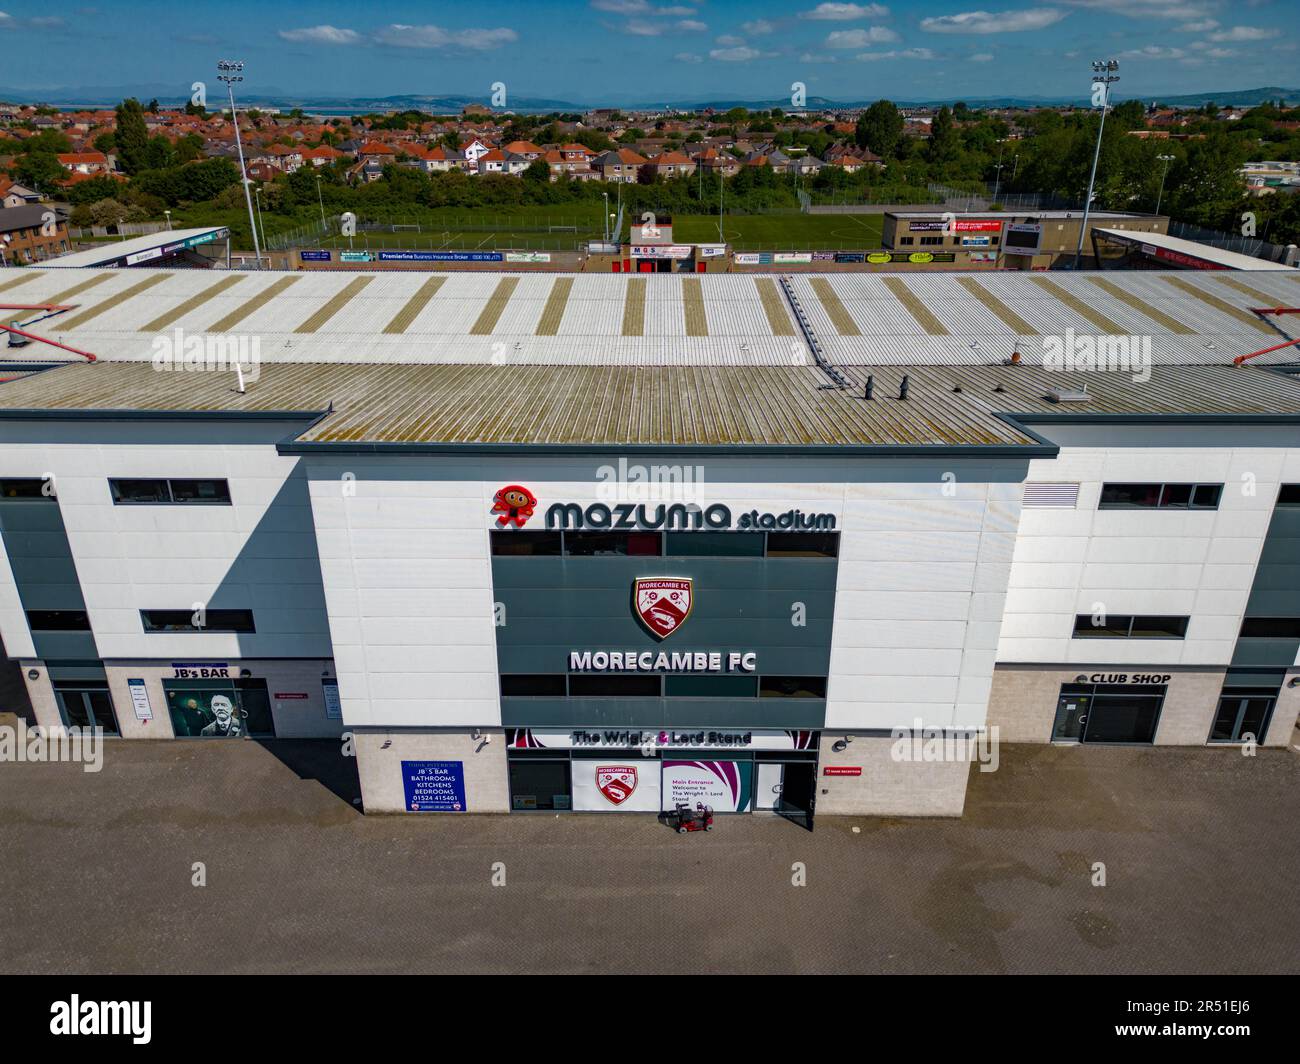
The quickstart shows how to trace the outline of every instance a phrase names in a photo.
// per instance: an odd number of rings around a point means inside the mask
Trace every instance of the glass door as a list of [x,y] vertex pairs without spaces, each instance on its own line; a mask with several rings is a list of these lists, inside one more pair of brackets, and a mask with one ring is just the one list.
[[55,691],[62,721],[66,727],[92,728],[99,727],[105,734],[118,735],[119,731],[112,700],[106,684],[55,684]]
[[1052,736],[1053,742],[1081,742],[1091,700],[1091,695],[1079,693],[1068,693],[1064,688],[1059,698]]
[[1225,688],[1221,696],[1209,739],[1210,743],[1243,743],[1249,735],[1256,742],[1263,742],[1276,700],[1276,693],[1271,690],[1258,690]]

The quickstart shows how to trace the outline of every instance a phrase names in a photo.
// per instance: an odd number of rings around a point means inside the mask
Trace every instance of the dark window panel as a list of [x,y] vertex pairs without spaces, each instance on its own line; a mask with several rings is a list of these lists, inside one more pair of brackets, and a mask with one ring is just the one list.
[[1220,502],[1223,486],[1218,484],[1209,484],[1205,485],[1197,485],[1194,490],[1192,500],[1192,508],[1217,509]]
[[86,612],[79,610],[28,610],[26,614],[29,627],[33,631],[51,632],[56,631],[91,631],[91,626]]
[[220,632],[251,633],[255,632],[252,610],[213,609],[206,611],[203,627],[194,625],[194,612],[189,610],[141,610],[142,621],[145,632]]
[[727,676],[674,675],[664,676],[664,696],[669,697],[694,698],[754,698],[757,693],[757,677],[750,675]]
[[7,478],[0,480],[0,499],[34,499],[38,500],[48,498],[52,499],[53,495],[46,495],[43,491],[45,480],[41,478]]
[[610,674],[582,675],[570,674],[569,679],[569,692],[571,697],[660,697],[660,676],[654,676]]
[[1100,508],[1154,507],[1158,505],[1162,485],[1158,483],[1117,483],[1119,484],[1103,484],[1100,500]]
[[1300,506],[1300,484],[1284,484],[1280,486],[1277,505],[1282,506]]
[[1136,638],[1183,638],[1186,634],[1189,618],[1176,616],[1158,616],[1138,615],[1133,618],[1131,637]]
[[763,676],[760,680],[759,691],[760,697],[783,698],[802,698],[825,699],[827,689],[827,678],[821,677]]
[[179,503],[227,504],[231,502],[228,483],[226,480],[173,480],[169,482],[173,501]]
[[1246,618],[1243,622],[1240,634],[1242,638],[1291,639],[1300,637],[1300,618]]
[[839,534],[831,532],[769,532],[767,543],[767,554],[771,557],[814,557],[833,558],[838,556]]
[[1127,638],[1133,621],[1132,615],[1105,615],[1100,624],[1094,623],[1093,615],[1076,615],[1073,634],[1077,638]]
[[142,503],[146,504],[169,503],[171,499],[168,483],[165,479],[112,479],[110,485],[115,503]]
[[531,531],[491,531],[491,547],[493,555],[502,556],[559,556],[562,552],[561,532]]
[[661,552],[661,535],[655,532],[566,532],[564,538],[565,553],[572,556],[658,556]]
[[1190,505],[1193,487],[1191,484],[1166,484],[1163,488],[1159,505],[1164,508],[1186,508]]
[[760,532],[737,532],[716,531],[712,532],[666,532],[666,554],[672,556],[710,556],[762,557],[764,550],[764,535]]
[[562,674],[505,674],[500,677],[500,689],[502,697],[566,697],[566,676]]

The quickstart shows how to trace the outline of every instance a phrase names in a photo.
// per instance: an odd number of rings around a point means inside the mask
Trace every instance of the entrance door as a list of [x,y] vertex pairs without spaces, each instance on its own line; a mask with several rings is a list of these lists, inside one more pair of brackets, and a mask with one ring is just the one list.
[[1167,688],[1163,685],[1144,685],[1140,688],[1122,685],[1091,685],[1074,684],[1063,686],[1059,698],[1052,736],[1053,742],[1067,742],[1126,744],[1148,744],[1153,742]]
[[74,684],[68,685],[56,684],[55,691],[61,718],[65,726],[84,728],[100,727],[106,734],[117,735],[119,731],[111,697],[106,684]]
[[817,762],[804,760],[795,762],[757,762],[755,766],[755,783],[754,810],[771,812],[811,829],[815,803]]
[[1087,713],[1092,696],[1080,694],[1061,694],[1059,698],[1052,738],[1056,742],[1078,742],[1082,740],[1082,735],[1087,719]]
[[1245,741],[1246,736],[1252,736],[1256,743],[1262,742],[1267,731],[1276,699],[1276,692],[1269,689],[1225,688],[1220,698],[1209,741],[1213,743],[1236,743]]

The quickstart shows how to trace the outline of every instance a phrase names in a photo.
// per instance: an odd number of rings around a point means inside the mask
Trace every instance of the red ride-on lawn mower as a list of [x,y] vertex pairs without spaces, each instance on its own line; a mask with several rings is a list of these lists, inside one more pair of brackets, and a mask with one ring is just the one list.
[[679,833],[712,830],[714,816],[712,807],[697,802],[695,810],[691,810],[687,803],[677,803],[674,811],[667,816],[667,822]]

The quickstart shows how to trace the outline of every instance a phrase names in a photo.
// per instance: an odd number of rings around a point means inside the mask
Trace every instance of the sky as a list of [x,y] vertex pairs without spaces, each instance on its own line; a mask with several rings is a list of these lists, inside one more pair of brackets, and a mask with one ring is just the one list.
[[837,100],[1086,95],[1093,59],[1116,58],[1121,63],[1116,98],[1299,85],[1300,3],[1295,0],[902,0],[862,4],[805,0],[498,0],[487,3],[268,2],[264,0],[112,2],[64,8],[55,0],[29,4],[0,0],[0,87],[39,90],[76,87],[171,86],[179,98],[198,80],[213,85],[217,58],[244,60],[244,91],[341,97],[410,94],[486,96],[501,82],[507,96],[555,99],[581,104],[664,103],[706,99],[784,100],[800,82],[809,96]]

